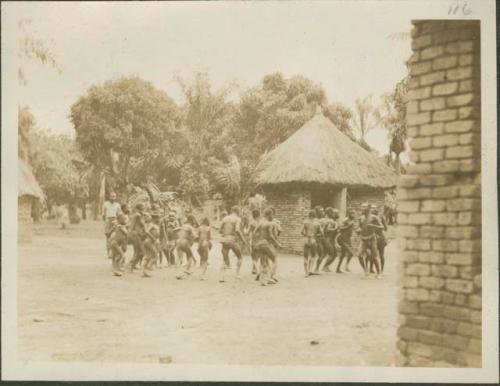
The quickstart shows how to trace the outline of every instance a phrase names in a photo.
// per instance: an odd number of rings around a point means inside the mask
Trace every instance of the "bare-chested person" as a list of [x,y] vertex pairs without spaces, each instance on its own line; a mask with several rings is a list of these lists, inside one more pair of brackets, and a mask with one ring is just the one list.
[[363,213],[359,220],[361,243],[361,250],[360,255],[364,258],[365,276],[369,276],[369,270],[370,262],[374,263],[377,275],[377,278],[381,278],[380,259],[377,244],[377,239],[376,234],[378,229],[384,229],[377,217],[371,213],[371,207],[367,204],[363,204],[362,209]]
[[164,224],[164,233],[165,231],[163,250],[166,256],[168,263],[168,267],[174,267],[176,264],[176,259],[174,251],[175,250],[177,235],[176,231],[180,226],[175,216],[175,212],[170,212]]
[[144,248],[143,243],[145,235],[146,226],[144,220],[144,204],[138,203],[135,207],[135,212],[134,212],[130,221],[130,229],[129,236],[133,246],[134,251],[133,256],[131,260],[128,265],[130,272],[136,269],[138,264],[141,263],[144,255]]
[[220,229],[222,236],[221,240],[223,260],[222,274],[220,282],[225,282],[224,271],[229,268],[230,263],[229,256],[229,252],[233,251],[237,258],[236,277],[239,279],[242,262],[242,256],[241,249],[238,242],[240,240],[245,242],[245,240],[241,230],[241,220],[239,216],[239,209],[235,205],[232,209],[230,214],[223,218]]
[[[197,222],[195,218],[191,213],[187,217],[186,222],[179,227],[178,229],[176,245],[177,255],[180,261],[184,260],[183,259],[183,255],[186,255],[187,259],[187,263],[185,267],[184,274],[189,275],[191,274],[191,267],[194,262],[194,257],[192,252],[191,247],[194,241],[196,232],[194,226]],[[184,275],[178,275],[176,279],[182,279]]]
[[109,245],[111,252],[112,259],[113,275],[118,276],[122,276],[121,272],[123,272],[124,256],[128,240],[128,234],[127,223],[126,218],[124,214],[118,214],[117,219],[117,223],[114,228],[110,234],[109,239]]
[[276,224],[273,218],[272,211],[268,209],[264,212],[265,218],[259,221],[253,234],[254,246],[254,251],[260,259],[260,267],[261,269],[258,276],[262,285],[270,284],[274,284],[278,282],[275,276],[276,272],[276,256],[275,247],[281,248],[281,245],[277,239],[276,234]]
[[257,208],[252,211],[252,218],[250,221],[248,228],[247,235],[246,235],[250,245],[250,253],[252,260],[252,274],[258,274],[258,268],[259,258],[258,254],[254,250],[254,233],[256,228],[261,220],[260,216],[260,212]]
[[204,280],[208,265],[208,261],[209,253],[212,247],[211,238],[211,231],[209,219],[205,217],[202,221],[200,226],[198,229],[197,240],[198,238],[198,253],[200,257],[200,265],[201,269],[200,280]]
[[[338,222],[339,214],[338,210],[330,207],[325,210],[327,220],[325,224],[324,233],[325,231],[325,245],[327,246],[327,250],[328,258],[323,268],[323,272],[331,272],[329,266],[334,262],[337,257],[336,240],[337,235],[338,231]],[[338,265],[337,263],[336,273],[343,273],[340,269],[340,258]]]
[[142,264],[142,277],[151,277],[147,271],[151,271],[153,266],[157,261],[159,250],[159,239],[160,235],[159,220],[160,212],[152,212],[151,215],[147,214],[143,217],[146,224],[145,235],[143,244],[144,250],[144,258]]
[[305,277],[310,276],[313,269],[313,265],[317,252],[317,245],[316,236],[322,232],[320,225],[316,218],[316,213],[313,209],[309,213],[308,218],[304,222],[302,230],[302,234],[305,238],[304,243],[304,265]]
[[315,209],[317,221],[318,221],[321,227],[322,232],[317,234],[316,238],[317,246],[317,255],[316,264],[313,274],[318,275],[319,273],[319,269],[326,255],[328,254],[329,250],[325,236],[325,230],[326,224],[328,220],[325,216],[324,208],[320,206],[316,206]]
[[384,233],[387,231],[387,223],[383,212],[379,212],[379,211],[376,207],[372,207],[372,214],[378,217],[379,221],[383,228],[377,228],[376,230],[377,246],[379,254],[381,267],[380,268],[381,273],[383,273],[385,264],[385,248],[387,244],[387,239]]
[[[352,245],[352,235],[354,228],[355,213],[353,209],[349,209],[347,212],[347,216],[342,222],[339,228],[339,232],[337,238],[337,242],[340,248],[340,265],[346,257],[345,271],[350,273],[349,265],[351,260],[354,255]],[[359,262],[363,270],[365,270],[364,263],[362,257],[358,256]]]

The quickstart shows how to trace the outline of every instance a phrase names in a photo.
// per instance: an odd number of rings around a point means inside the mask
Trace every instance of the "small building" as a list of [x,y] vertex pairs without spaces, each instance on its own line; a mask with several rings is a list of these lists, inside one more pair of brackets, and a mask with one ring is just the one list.
[[18,161],[18,242],[31,242],[33,231],[33,220],[31,211],[35,200],[43,200],[44,194],[34,176],[28,164],[20,158]]
[[286,140],[270,152],[264,155],[258,165],[256,181],[261,191],[265,194],[268,205],[275,208],[277,218],[281,221],[283,233],[280,239],[286,251],[293,252],[301,252],[303,245],[301,233],[302,224],[310,209],[318,205],[337,208],[340,212],[341,218],[345,216],[347,207],[358,211],[363,201],[382,207],[384,200],[384,191],[395,187],[397,183],[397,174],[375,154],[364,149],[335,127],[333,123],[319,112]]

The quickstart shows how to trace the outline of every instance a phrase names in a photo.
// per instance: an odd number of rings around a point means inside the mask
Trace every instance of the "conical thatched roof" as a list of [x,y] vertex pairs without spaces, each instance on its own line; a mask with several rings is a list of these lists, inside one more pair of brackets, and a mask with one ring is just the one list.
[[316,115],[297,131],[273,150],[263,156],[257,168],[257,183],[261,185],[284,183],[324,183],[345,186],[366,186],[380,188],[387,188],[394,187],[397,182],[397,174],[373,153],[368,152],[350,139],[333,125],[322,113],[316,113]]
[[44,194],[34,176],[30,168],[26,162],[21,159],[18,159],[18,197],[26,195],[33,196],[40,199],[44,199]]

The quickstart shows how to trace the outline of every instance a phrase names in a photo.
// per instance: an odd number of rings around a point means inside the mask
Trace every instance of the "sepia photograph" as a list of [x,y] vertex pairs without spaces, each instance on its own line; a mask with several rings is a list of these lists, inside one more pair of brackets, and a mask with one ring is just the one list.
[[379,1],[372,1],[2,2],[2,380],[355,381],[498,382],[498,262],[496,48],[495,1]]

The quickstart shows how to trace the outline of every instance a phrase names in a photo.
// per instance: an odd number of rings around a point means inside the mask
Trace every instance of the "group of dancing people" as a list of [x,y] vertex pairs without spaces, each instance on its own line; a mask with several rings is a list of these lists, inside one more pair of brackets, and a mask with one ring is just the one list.
[[[212,248],[212,235],[213,229],[208,218],[203,218],[200,223],[190,211],[180,218],[175,211],[166,211],[156,203],[147,208],[143,203],[136,204],[131,212],[127,204],[121,204],[116,201],[116,196],[113,192],[104,206],[103,217],[106,223],[105,232],[108,256],[112,261],[112,272],[114,276],[121,276],[126,272],[141,271],[143,277],[151,277],[153,269],[164,266],[179,268],[177,279],[181,280],[193,275],[197,262],[192,250],[195,243],[199,259],[199,279],[204,280],[207,272],[209,253]],[[352,245],[353,232],[357,232],[361,240],[361,246],[358,260],[367,277],[373,274],[380,279],[384,268],[384,249],[387,242],[383,232],[387,229],[383,216],[373,207],[368,204],[363,204],[361,217],[357,218],[353,209],[348,210],[346,218],[339,222],[339,212],[335,209],[318,206],[309,212],[308,218],[304,221],[302,232],[304,239],[304,266],[305,276],[318,275],[322,272],[331,272],[330,267],[338,257],[337,273],[348,272],[351,259],[355,255]],[[261,285],[267,285],[279,283],[276,277],[277,267],[277,252],[282,246],[279,240],[282,230],[273,208],[252,210],[250,219],[240,217],[240,209],[235,205],[229,213],[222,213],[222,219],[217,230],[220,234],[221,254],[223,258],[219,281],[226,282],[226,271],[231,268],[230,257],[231,251],[236,257],[236,279],[240,278],[243,256],[243,245],[249,251],[252,261],[252,273]],[[125,254],[129,243],[133,248],[132,258],[126,263]]]
[[[304,265],[305,277],[319,274],[320,270],[324,272],[331,272],[330,267],[338,257],[336,273],[350,272],[350,263],[355,254],[352,243],[354,231],[358,234],[361,244],[357,254],[359,263],[364,272],[366,278],[373,274],[378,278],[382,278],[385,262],[385,248],[387,244],[385,233],[387,229],[387,225],[383,215],[376,207],[364,202],[361,206],[361,215],[357,218],[354,209],[347,210],[347,216],[339,222],[339,210],[329,207],[325,209],[319,205],[309,212],[308,217],[304,222],[301,234],[305,237],[304,246]],[[345,262],[344,268],[341,266]]]

